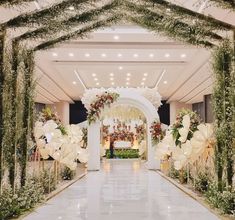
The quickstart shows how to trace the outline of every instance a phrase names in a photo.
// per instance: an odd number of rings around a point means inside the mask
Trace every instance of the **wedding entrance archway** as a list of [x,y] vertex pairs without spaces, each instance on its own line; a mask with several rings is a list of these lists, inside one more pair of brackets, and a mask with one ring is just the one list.
[[[158,113],[156,108],[154,106],[148,99],[134,91],[132,91],[128,89],[123,88],[118,90],[119,97],[118,99],[113,105],[127,104],[132,106],[140,110],[145,115],[147,123],[147,155],[148,161],[147,163],[148,169],[158,169],[160,165],[160,161],[159,161],[155,159],[154,148],[152,144],[150,130],[150,126],[152,122],[156,119],[159,119]],[[95,170],[99,170],[100,168],[100,124],[101,126],[100,120],[99,120],[94,123],[89,125],[88,128],[88,149],[89,155],[88,166],[88,170],[92,171]]]

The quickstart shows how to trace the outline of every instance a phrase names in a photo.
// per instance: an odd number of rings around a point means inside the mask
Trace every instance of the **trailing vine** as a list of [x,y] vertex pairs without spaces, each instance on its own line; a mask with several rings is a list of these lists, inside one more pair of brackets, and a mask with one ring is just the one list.
[[[216,168],[218,183],[218,187],[220,191],[222,191],[223,179],[223,174],[226,170],[227,179],[227,183],[230,187],[232,185],[233,169],[233,163],[234,165],[233,156],[233,149],[234,129],[233,125],[234,115],[234,110],[233,99],[234,95],[233,84],[232,67],[232,61],[233,51],[231,47],[231,43],[228,41],[224,41],[221,46],[217,48],[214,52],[213,57],[213,67],[215,79],[213,97],[213,106],[215,119],[216,131],[216,139],[217,141],[215,149],[215,157]],[[224,169],[224,164],[226,165],[226,169]]]

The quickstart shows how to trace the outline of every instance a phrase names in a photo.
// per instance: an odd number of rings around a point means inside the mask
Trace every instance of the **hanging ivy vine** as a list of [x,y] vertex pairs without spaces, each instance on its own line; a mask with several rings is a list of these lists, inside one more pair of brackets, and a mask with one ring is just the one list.
[[[216,139],[217,141],[215,151],[215,157],[216,168],[218,183],[218,187],[221,192],[223,189],[223,179],[224,171],[226,172],[227,180],[227,185],[232,187],[233,167],[234,162],[233,159],[233,142],[235,130],[233,125],[234,115],[234,107],[233,103],[234,93],[234,85],[232,73],[232,63],[233,51],[231,47],[231,43],[228,41],[224,41],[221,46],[217,48],[214,52],[213,57],[213,70],[215,78],[213,96],[213,106],[215,119],[216,131]],[[227,165],[225,170],[224,165]]]

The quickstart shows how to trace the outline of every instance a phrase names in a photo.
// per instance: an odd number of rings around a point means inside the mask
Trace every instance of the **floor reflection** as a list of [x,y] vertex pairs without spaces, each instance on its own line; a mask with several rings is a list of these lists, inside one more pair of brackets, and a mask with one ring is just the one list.
[[212,213],[171,184],[153,171],[148,171],[145,167],[143,161],[137,160],[117,160],[104,160],[102,163],[102,170],[98,172],[91,172],[84,178],[80,180],[49,201],[44,205],[28,216],[24,219],[33,220],[45,219],[52,220],[56,219],[77,220],[125,220],[129,219],[140,220],[151,220],[155,219],[164,220],[164,219],[185,220],[190,218],[190,220],[208,220],[217,219]]

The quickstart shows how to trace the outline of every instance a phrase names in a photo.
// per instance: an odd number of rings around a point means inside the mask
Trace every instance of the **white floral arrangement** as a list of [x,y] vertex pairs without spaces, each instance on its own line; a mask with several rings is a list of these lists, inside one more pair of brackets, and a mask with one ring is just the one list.
[[52,120],[48,120],[50,121],[42,122],[36,121],[34,129],[34,133],[36,144],[41,155],[43,159],[48,159],[50,155],[54,160],[58,161],[63,164],[70,168],[71,170],[75,170],[77,166],[76,159],[82,159],[79,161],[86,163],[88,160],[87,150],[81,149],[81,142],[83,134],[82,131],[78,125],[67,125],[65,128],[67,134],[62,134],[57,124]]
[[[208,147],[210,147],[214,144],[215,140],[212,124],[199,124],[197,127],[197,131],[194,132],[192,138],[189,140],[187,140],[179,147],[175,145],[175,141],[173,136],[170,130],[167,131],[165,136],[161,142],[157,145],[156,152],[156,158],[161,159],[163,159],[166,155],[171,156],[174,162],[174,166],[176,170],[180,170],[181,169],[188,164],[192,164],[196,161],[201,157]],[[187,133],[186,130],[185,133]]]

